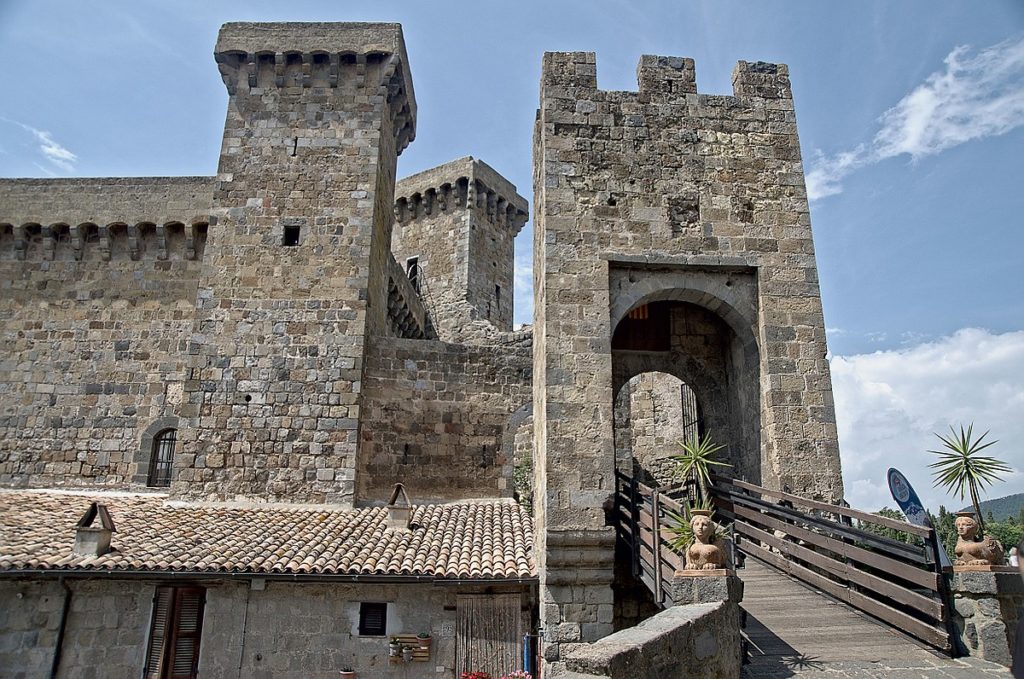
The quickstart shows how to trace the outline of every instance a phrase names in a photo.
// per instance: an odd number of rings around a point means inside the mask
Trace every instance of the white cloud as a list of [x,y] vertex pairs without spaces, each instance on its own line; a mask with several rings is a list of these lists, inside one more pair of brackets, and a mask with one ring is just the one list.
[[[38,150],[46,160],[54,166],[66,172],[74,171],[74,164],[77,160],[77,155],[54,140],[50,132],[41,130],[29,125],[16,121],[0,117],[0,120],[16,125],[32,135],[38,143]],[[50,172],[37,164],[35,165],[46,172]]]
[[808,197],[813,200],[840,193],[842,180],[861,167],[906,154],[914,160],[936,154],[965,142],[1006,133],[1024,123],[1024,37],[1004,41],[973,54],[967,46],[958,46],[944,59],[945,69],[933,73],[879,118],[879,128],[871,143],[829,157],[818,151],[811,162],[811,168],[807,175]]
[[894,465],[906,474],[926,505],[935,511],[941,503],[954,510],[968,503],[932,487],[932,478],[927,465],[935,459],[925,451],[942,446],[934,434],[948,432],[950,426],[974,422],[976,435],[991,429],[990,438],[1001,442],[987,450],[1017,470],[986,492],[989,498],[1024,491],[1024,404],[1024,331],[994,334],[986,330],[967,328],[947,337],[903,349],[832,358],[831,365],[847,500],[855,507],[873,510],[885,505],[894,506],[885,481],[886,468]]

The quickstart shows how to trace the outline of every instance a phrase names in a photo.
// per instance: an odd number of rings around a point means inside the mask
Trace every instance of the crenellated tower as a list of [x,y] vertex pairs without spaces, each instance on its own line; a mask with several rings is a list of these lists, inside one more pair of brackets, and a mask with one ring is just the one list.
[[211,219],[210,236],[199,286],[190,373],[182,415],[185,419],[172,491],[178,497],[350,503],[353,494],[366,337],[385,334],[396,157],[414,137],[416,106],[401,29],[398,24],[312,23],[230,23],[222,27],[214,54],[230,96]]
[[487,321],[499,331],[512,330],[514,279],[514,239],[527,221],[528,209],[526,200],[517,193],[516,187],[485,163],[471,157],[465,157],[400,180],[396,188],[395,212],[397,223],[392,248],[396,259],[414,282],[427,309],[439,338],[449,341],[461,341],[469,338],[468,326],[475,321]]
[[733,74],[734,96],[698,94],[692,59],[644,55],[637,70],[638,92],[598,90],[596,58],[593,53],[546,53],[543,60],[540,105],[534,136],[534,268],[535,284],[534,355],[535,489],[546,658],[556,662],[565,646],[599,639],[622,622],[613,566],[615,538],[606,511],[616,487],[616,466],[613,411],[617,397],[633,377],[653,373],[669,374],[686,385],[733,475],[761,484],[829,502],[843,496],[823,315],[789,74],[786,65],[740,62]]

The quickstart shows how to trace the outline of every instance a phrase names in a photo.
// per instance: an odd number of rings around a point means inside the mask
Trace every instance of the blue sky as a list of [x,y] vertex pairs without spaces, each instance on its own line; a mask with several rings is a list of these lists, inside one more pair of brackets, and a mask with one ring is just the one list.
[[[205,2],[0,0],[0,37],[5,61],[0,80],[0,176],[211,175],[215,173],[227,96],[211,57],[219,24],[237,20],[397,21],[403,23],[419,107],[417,139],[400,159],[400,174],[409,174],[466,154],[481,158],[511,179],[531,201],[531,126],[537,104],[540,61],[544,50],[596,51],[599,83],[604,89],[635,89],[635,70],[640,54],[684,55],[696,59],[698,89],[707,93],[729,93],[732,67],[738,59],[789,63],[804,159],[812,195],[811,209],[833,369],[848,496],[853,504],[872,508],[887,501],[881,485],[886,464],[897,460],[928,503],[959,504],[929,489],[925,451],[948,424],[974,420],[1003,442],[989,450],[1024,470],[1024,163],[1024,4],[1018,0],[865,2],[613,2],[597,0],[500,3],[406,2]],[[517,322],[530,322],[529,225],[518,241]],[[1016,473],[993,494],[1024,491],[1024,474]]]

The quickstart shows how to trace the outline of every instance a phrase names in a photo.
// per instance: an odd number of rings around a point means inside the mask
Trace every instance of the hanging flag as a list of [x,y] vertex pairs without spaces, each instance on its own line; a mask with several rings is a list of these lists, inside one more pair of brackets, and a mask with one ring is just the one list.
[[[887,475],[890,492],[909,522],[920,526],[929,528],[933,527],[926,511],[917,494],[905,476],[894,468],[889,468]],[[940,539],[937,540],[940,564],[945,568],[952,565]]]

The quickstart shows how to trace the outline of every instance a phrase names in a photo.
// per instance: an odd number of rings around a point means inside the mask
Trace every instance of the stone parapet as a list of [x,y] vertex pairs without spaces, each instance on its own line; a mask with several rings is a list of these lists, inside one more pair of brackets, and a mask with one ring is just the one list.
[[566,653],[563,668],[553,667],[550,676],[566,678],[574,676],[593,677],[658,677],[662,679],[716,677],[739,677],[741,669],[739,610],[737,606],[724,602],[672,607],[631,628],[617,632],[594,643],[575,646]]
[[384,95],[390,106],[397,153],[401,152],[415,137],[416,103],[401,26],[396,23],[306,22],[269,23],[224,23],[215,50],[215,57],[223,80],[230,94],[260,96],[268,89],[280,88],[282,92],[315,88],[342,92],[350,87]]
[[402,179],[396,185],[395,218],[400,224],[431,215],[436,211],[444,211],[470,207],[478,208],[493,225],[511,228],[514,237],[528,220],[528,203],[518,192],[515,186],[483,161],[467,156]]
[[970,655],[1006,666],[1011,666],[1014,642],[1021,608],[1024,604],[1024,580],[1016,568],[993,566],[959,566],[954,568],[951,581],[955,610],[954,616],[961,639]]

